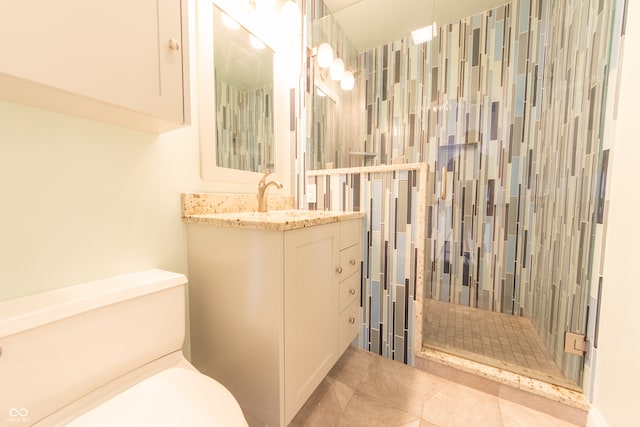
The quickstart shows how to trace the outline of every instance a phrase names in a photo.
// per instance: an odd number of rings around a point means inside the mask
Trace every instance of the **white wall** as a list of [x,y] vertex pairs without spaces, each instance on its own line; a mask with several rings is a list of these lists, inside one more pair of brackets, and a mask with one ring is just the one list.
[[[180,220],[180,193],[203,191],[230,192],[251,192],[252,188],[222,181],[208,182],[200,180],[196,68],[193,64],[191,74],[192,125],[169,133],[154,135],[0,101],[0,286],[0,300],[7,299],[82,282],[149,268],[158,268],[187,273],[186,227]],[[190,31],[194,30],[194,14],[190,13]],[[191,46],[191,60],[196,61],[194,42]]]
[[0,101],[0,193],[2,200],[0,211],[0,300],[141,269],[156,267],[186,273],[186,245],[183,225],[180,220],[180,192],[221,188],[220,185],[202,183],[199,179],[197,128],[191,127],[159,136],[106,125]]
[[638,2],[629,1],[625,50],[622,61],[619,109],[610,174],[611,179],[609,212],[605,248],[597,367],[594,388],[594,410],[601,420],[611,427],[640,425],[640,414],[637,409],[640,381],[640,323],[638,318],[640,297],[639,262],[637,246],[640,241],[640,228],[638,222],[640,207],[640,194],[638,187],[640,180],[640,143],[640,122],[637,115],[640,96],[640,6]]

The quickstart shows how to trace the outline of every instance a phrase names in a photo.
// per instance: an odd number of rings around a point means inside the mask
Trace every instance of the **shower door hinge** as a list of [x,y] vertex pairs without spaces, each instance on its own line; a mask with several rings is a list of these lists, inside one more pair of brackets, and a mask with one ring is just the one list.
[[588,351],[589,347],[589,343],[584,335],[577,334],[569,332],[565,332],[565,352],[568,353],[577,355],[582,356]]

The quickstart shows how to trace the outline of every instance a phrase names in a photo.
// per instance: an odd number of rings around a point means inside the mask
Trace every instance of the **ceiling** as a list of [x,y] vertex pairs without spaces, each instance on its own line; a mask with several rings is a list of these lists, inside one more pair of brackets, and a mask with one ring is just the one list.
[[439,26],[456,21],[460,19],[509,2],[509,0],[323,0],[358,52],[362,52],[410,36],[411,31],[431,24],[435,20]]

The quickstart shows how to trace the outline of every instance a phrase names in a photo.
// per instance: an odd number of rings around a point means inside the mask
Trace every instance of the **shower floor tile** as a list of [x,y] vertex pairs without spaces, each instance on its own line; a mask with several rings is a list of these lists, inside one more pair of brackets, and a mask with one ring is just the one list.
[[543,342],[528,318],[487,311],[425,298],[424,302],[423,345],[473,360],[562,385],[566,385],[567,381],[551,355],[547,351]]

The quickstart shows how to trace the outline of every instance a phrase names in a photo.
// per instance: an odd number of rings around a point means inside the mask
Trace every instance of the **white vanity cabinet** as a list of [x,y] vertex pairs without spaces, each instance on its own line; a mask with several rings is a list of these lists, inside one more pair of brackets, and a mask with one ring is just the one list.
[[223,383],[239,401],[251,425],[285,426],[289,423],[358,333],[360,305],[361,218],[283,231],[265,230],[188,223],[189,281],[192,361],[199,370]]
[[0,38],[3,42],[0,57],[0,98],[11,101],[147,131],[159,132],[175,128],[188,122],[188,76],[186,0],[69,0],[53,1],[22,0],[4,3],[0,8]]

